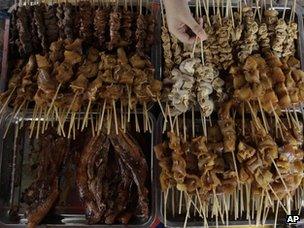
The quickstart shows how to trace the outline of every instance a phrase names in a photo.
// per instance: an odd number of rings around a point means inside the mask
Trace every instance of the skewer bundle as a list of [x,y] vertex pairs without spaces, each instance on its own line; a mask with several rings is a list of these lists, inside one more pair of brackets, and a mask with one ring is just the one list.
[[[303,195],[302,189],[303,173],[304,169],[303,158],[304,153],[302,149],[303,124],[299,127],[295,121],[287,128],[283,130],[283,136],[276,137],[274,125],[269,127],[274,130],[267,133],[259,117],[246,122],[245,129],[251,129],[244,134],[242,119],[227,118],[224,110],[216,123],[208,127],[208,137],[200,136],[192,139],[183,136],[182,132],[176,133],[168,132],[162,143],[156,146],[154,150],[160,166],[160,182],[164,205],[164,220],[169,212],[173,217],[183,214],[186,222],[188,214],[193,211],[194,217],[199,218],[204,222],[204,227],[209,222],[219,224],[219,221],[227,225],[231,219],[241,219],[244,215],[249,222],[256,219],[256,224],[264,224],[269,216],[277,215],[270,213],[270,209],[282,208],[278,210],[284,212],[302,209],[297,195]],[[227,106],[222,108],[232,113],[230,101]],[[283,120],[287,125],[287,115]],[[237,157],[235,162],[233,156]],[[296,203],[291,205],[291,201]]]
[[[89,113],[95,109],[103,113],[110,111],[117,128],[117,122],[116,103],[120,102],[122,114],[125,113],[130,115],[130,111],[135,111],[137,104],[143,105],[145,112],[147,109],[147,104],[157,100],[161,93],[162,85],[160,81],[154,79],[154,69],[151,62],[146,58],[142,58],[136,53],[127,55],[123,48],[118,48],[116,54],[108,54],[101,52],[94,48],[90,48],[87,54],[83,54],[82,41],[78,39],[73,42],[66,40],[64,41],[60,40],[51,44],[50,52],[46,55],[32,55],[21,71],[17,71],[13,78],[11,79],[9,88],[16,86],[13,96],[11,96],[7,105],[11,104],[15,107],[14,115],[16,115],[31,103],[36,105],[34,109],[42,114],[33,113],[33,118],[50,118],[53,112],[55,112],[56,120],[60,122],[61,127],[61,131],[63,131],[65,121],[70,113],[74,118],[77,112],[81,112],[81,106],[85,108],[86,115],[83,121],[82,131],[87,124]],[[147,119],[145,130],[149,130],[148,116],[145,115]],[[129,118],[125,117],[125,121],[129,122]],[[18,85],[14,85],[15,81],[18,81]],[[4,97],[9,93],[4,93]],[[124,125],[123,120],[120,124]],[[97,108],[101,106],[102,110]],[[69,124],[74,124],[73,121]]]
[[[122,46],[127,46],[131,49],[137,49],[146,54],[150,52],[152,46],[155,42],[155,15],[147,9],[145,15],[142,12],[143,6],[138,7],[138,12],[133,12],[127,1],[123,7],[118,5],[112,6],[108,4],[99,4],[98,6],[91,2],[87,1],[79,1],[76,5],[69,3],[58,3],[50,5],[44,3],[40,3],[36,5],[28,5],[20,6],[12,12],[11,35],[15,42],[19,47],[19,51],[22,56],[28,57],[32,54],[41,53],[41,50],[32,48],[31,38],[38,37],[41,45],[44,51],[48,51],[50,44],[58,40],[58,38],[64,39],[66,38],[71,39],[82,38],[88,46],[94,45],[101,50],[110,50]],[[132,29],[133,24],[137,29]]]
[[[129,121],[131,112],[136,112],[139,106],[143,109],[144,117],[144,131],[153,131],[148,116],[148,105],[159,100],[161,95],[162,83],[154,78],[154,67],[147,56],[155,40],[154,35],[155,24],[154,15],[150,13],[142,14],[142,4],[138,9],[137,15],[126,3],[123,8],[124,15],[121,7],[117,5],[112,8],[103,4],[99,4],[98,8],[92,3],[85,1],[81,1],[76,6],[69,3],[60,3],[52,5],[40,4],[32,6],[19,6],[17,13],[17,20],[23,27],[18,28],[21,44],[20,48],[25,54],[25,63],[19,65],[9,83],[9,90],[1,95],[3,104],[1,116],[9,106],[14,107],[13,116],[17,117],[28,109],[33,110],[33,118],[43,118],[58,121],[58,134],[70,137],[73,132],[77,112],[79,117],[84,112],[84,120],[80,128],[84,130],[92,120],[92,111],[97,111],[98,117],[92,131],[98,133],[102,130],[104,120],[106,120],[109,133],[113,122],[118,132],[118,123],[124,130]],[[30,31],[38,36],[43,50],[32,51],[32,47],[24,46],[32,43],[25,40],[34,35],[27,32],[28,24],[32,23],[36,30]],[[49,125],[44,122],[40,128],[43,132]],[[33,10],[33,18],[27,14],[27,9]],[[65,121],[70,120],[67,133],[65,127]],[[132,24],[135,20],[137,28],[133,31]],[[30,129],[36,129],[34,120]],[[141,130],[137,122],[137,131]],[[91,16],[95,14],[95,19]]]
[[[203,23],[208,39],[200,44],[198,37],[192,47],[176,42],[175,38],[168,35],[164,18],[162,38],[164,55],[164,87],[162,100],[165,104],[163,132],[166,136],[160,144],[154,148],[161,169],[160,182],[163,195],[164,222],[166,223],[168,209],[173,220],[181,214],[185,217],[184,228],[191,214],[196,218],[200,217],[206,227],[212,218],[216,225],[229,223],[229,217],[233,216],[235,220],[246,217],[250,224],[253,218],[257,224],[264,224],[272,209],[276,224],[279,211],[283,210],[287,215],[293,210],[301,211],[302,203],[298,196],[303,196],[303,152],[302,148],[303,124],[299,121],[297,108],[302,106],[302,80],[304,73],[300,68],[300,63],[295,56],[295,41],[297,37],[297,23],[293,22],[295,13],[294,7],[291,9],[289,22],[284,13],[279,19],[279,12],[273,8],[269,9],[263,3],[254,10],[247,3],[239,2],[237,12],[232,12],[231,2],[226,2],[225,15],[218,2],[210,11],[208,1],[202,1],[205,11]],[[209,96],[214,103],[212,122],[207,123],[203,112],[202,101],[208,101]],[[196,138],[197,129],[195,106],[199,107],[202,123],[203,134]],[[183,56],[180,61],[174,54],[175,50]],[[196,17],[200,7],[200,1],[196,1]],[[170,132],[165,132],[169,125]],[[177,106],[181,111],[176,112]]]

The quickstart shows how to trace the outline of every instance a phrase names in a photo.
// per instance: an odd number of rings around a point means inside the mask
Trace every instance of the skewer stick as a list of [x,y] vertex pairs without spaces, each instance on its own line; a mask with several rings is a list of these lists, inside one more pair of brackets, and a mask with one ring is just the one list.
[[34,131],[35,122],[34,118],[36,118],[37,110],[38,106],[37,108],[37,105],[35,105],[34,110],[32,116],[31,124],[30,125],[30,129],[31,129],[29,138],[32,138],[33,131]]
[[[189,215],[191,203],[191,201],[189,200],[188,199],[187,210],[184,223],[183,228],[186,228],[187,227],[187,223]],[[188,195],[189,199],[190,199],[191,199],[190,195],[189,197]]]
[[299,127],[300,125],[298,117],[297,112],[295,107],[293,107],[293,110],[297,124],[298,128],[301,128]]
[[21,119],[20,129],[23,128],[24,124],[24,121],[27,113],[29,102],[27,102],[25,106],[25,109],[23,110],[22,121]]
[[216,1],[212,0],[213,11],[213,15],[217,14],[216,13],[215,6],[215,2]]
[[120,103],[120,121],[121,129],[125,130],[124,129],[124,114],[123,105],[121,101]]
[[208,228],[208,223],[206,218],[205,211],[203,209],[203,205],[199,194],[198,189],[196,189],[196,194],[199,202],[200,208],[199,212],[200,211],[202,211],[204,219],[204,226],[205,228],[205,224]]
[[[198,197],[199,196],[195,195],[195,201],[192,200],[191,196],[189,196],[189,195],[186,191],[185,193],[186,197],[189,203],[190,200],[190,203],[194,206],[194,210],[195,214],[197,211],[199,215],[202,219],[203,218],[205,217],[201,214],[201,210],[197,207],[197,203]],[[190,217],[189,215],[188,217]]]
[[172,119],[171,114],[170,107],[168,106],[167,105],[168,109],[169,120],[170,124],[171,132],[174,132]]
[[245,136],[245,104],[243,101],[242,106],[242,135]]
[[7,138],[6,137],[8,132],[13,120],[13,118],[11,117],[7,126],[5,132],[3,136],[3,139]]
[[16,89],[16,87],[13,88],[13,89],[6,100],[2,107],[0,111],[0,115],[2,115],[2,112],[6,109],[13,94]]
[[116,105],[114,99],[112,102],[114,115],[115,129],[117,136],[118,134],[118,124],[117,120]]
[[274,114],[276,125],[278,122],[278,126],[282,139],[285,140],[284,137],[280,122],[278,121],[280,120],[276,112],[275,111],[274,106],[273,108],[272,102],[270,102],[272,110]]
[[[128,100],[128,124],[130,121],[130,117],[131,103],[131,92],[129,86],[130,85],[125,85],[127,86]],[[135,108],[136,110],[136,107]]]
[[278,215],[279,205],[279,201],[277,201],[276,207],[275,218],[274,223],[274,227],[277,227],[277,221]]
[[164,118],[165,122],[167,122],[167,118],[161,103],[159,98],[157,98],[157,102],[158,102],[160,108]]
[[194,58],[196,46],[197,46],[198,38],[198,36],[196,36],[195,41],[193,45],[192,53],[191,54],[191,58]]
[[259,208],[257,214],[256,222],[256,226],[259,226],[260,224],[261,219],[261,215],[263,203],[264,194],[265,190],[263,188],[262,192],[262,195],[261,195]]
[[171,189],[172,190],[171,193],[171,203],[172,205],[171,204],[172,214],[174,218],[175,216],[175,190],[173,186]]
[[136,132],[140,132],[140,130],[138,118],[137,114],[137,110],[135,107],[135,113],[134,111],[135,116],[135,120]]
[[53,107],[55,101],[58,95],[60,89],[62,85],[61,82],[58,86],[54,96],[53,97],[49,108],[47,112],[47,116],[48,116],[50,112]]
[[183,134],[184,140],[186,143],[187,134],[186,136],[187,132],[186,124],[186,120],[185,111],[183,114]]
[[160,0],[160,6],[161,10],[162,22],[163,26],[167,27],[166,26],[165,17],[164,13],[163,0]]
[[90,99],[87,107],[85,115],[83,121],[81,129],[81,131],[83,131],[85,127],[87,120],[88,122],[89,111],[91,107],[91,104],[92,100]]
[[264,126],[266,133],[268,133],[268,124],[266,118],[265,113],[262,107],[260,99],[258,97],[258,103],[261,113]]
[[68,115],[72,109],[73,106],[77,97],[79,92],[77,90],[73,97],[72,101],[64,118],[63,122],[63,126],[64,125],[68,116]]
[[283,184],[286,191],[286,192],[290,198],[292,198],[285,182],[277,165],[274,159],[271,157],[272,163],[273,163],[278,174]]
[[282,16],[283,21],[285,18],[286,11],[288,0],[285,0],[283,13]]
[[[204,7],[207,20],[207,22],[209,25],[210,27],[211,25],[211,24],[209,16],[209,5],[208,3],[208,8],[206,5],[205,0],[200,0],[204,3],[203,4]],[[207,0],[208,2],[209,3],[209,0]]]
[[247,101],[247,103],[249,107],[253,118],[257,127],[261,128],[261,126],[260,126],[258,121],[257,120],[256,114],[253,109],[249,101]]
[[106,107],[106,100],[104,100],[102,111],[101,117],[98,128],[98,135],[100,133],[101,129],[102,129],[104,116]]
[[203,127],[203,132],[204,136],[208,137],[207,136],[206,123],[206,119],[203,115],[201,109],[200,111],[201,119],[202,129]]
[[75,119],[76,113],[77,112],[73,112],[72,115],[70,122],[68,134],[68,138],[70,138],[71,133],[72,129],[74,126]]
[[178,213],[181,214],[182,208],[183,194],[183,192],[181,191],[179,191],[180,195],[179,200],[179,208]]
[[194,107],[193,105],[191,110],[192,116],[192,136],[195,137],[195,116],[194,113],[195,115],[194,111]]
[[233,11],[232,6],[232,1],[230,0],[230,8],[231,16],[232,24],[233,28],[235,28],[235,24]]
[[59,126],[61,130],[64,137],[66,137],[64,129],[64,127],[61,122],[61,120],[58,113],[58,109],[59,108],[55,107],[55,114],[59,124]]
[[[288,211],[287,210],[280,199],[277,194],[274,190],[270,184],[269,182],[268,185],[268,186],[271,191],[276,198],[278,202],[279,202],[286,214],[288,214]],[[260,169],[256,170],[260,173],[263,178],[263,175]]]
[[295,13],[296,4],[296,0],[294,0],[293,3],[293,5],[292,10],[290,15],[290,19],[289,23],[291,23],[291,21],[294,21]]
[[169,188],[167,188],[166,192],[164,194],[164,225],[166,228],[167,224],[167,203],[169,191]]
[[110,109],[107,109],[107,134],[109,135],[111,131],[112,121],[112,112],[110,112]]
[[39,110],[38,121],[37,125],[36,138],[37,140],[39,137],[40,130],[40,126],[42,111],[42,107],[40,107]]
[[90,118],[91,126],[92,136],[95,137],[95,131],[94,122],[93,115],[94,114],[90,113]]
[[81,108],[78,112],[78,116],[77,125],[77,130],[80,130],[80,126],[81,114]]

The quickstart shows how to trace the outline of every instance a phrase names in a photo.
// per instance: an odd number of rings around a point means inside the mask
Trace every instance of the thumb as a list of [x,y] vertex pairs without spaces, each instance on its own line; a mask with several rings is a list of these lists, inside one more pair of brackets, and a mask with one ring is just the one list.
[[202,40],[206,40],[207,38],[207,36],[201,25],[196,22],[192,16],[185,18],[185,22],[184,22],[192,31],[194,33]]

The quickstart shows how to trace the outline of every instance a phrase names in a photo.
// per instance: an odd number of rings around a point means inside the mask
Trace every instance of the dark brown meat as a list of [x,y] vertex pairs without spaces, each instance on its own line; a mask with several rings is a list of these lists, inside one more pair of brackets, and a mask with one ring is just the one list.
[[105,47],[106,37],[106,28],[107,26],[109,13],[108,10],[100,7],[98,8],[97,8],[95,12],[94,25],[94,35],[97,40],[98,40],[98,44],[97,46],[102,49]]
[[119,134],[117,135],[113,131],[109,137],[111,142],[115,150],[118,151],[121,160],[127,168],[131,174],[134,181],[137,187],[138,195],[138,202],[136,214],[139,217],[143,219],[147,219],[149,211],[147,199],[148,191],[145,185],[146,180],[147,176],[148,168],[146,161],[141,150],[136,144],[132,138],[126,134],[119,128]]
[[99,207],[95,199],[94,193],[90,190],[88,184],[89,178],[87,170],[91,159],[96,153],[100,151],[107,137],[103,134],[100,134],[100,136],[91,137],[84,148],[81,155],[77,170],[77,180],[76,180],[79,193],[82,200],[85,206],[85,211],[86,217],[89,223],[92,224],[98,223],[101,219],[102,213],[99,209]]
[[63,23],[64,30],[65,36],[68,39],[74,39],[74,25],[75,11],[74,7],[71,3],[67,2],[64,6],[64,18],[62,23]]
[[87,1],[82,1],[80,2],[79,3],[80,24],[79,33],[80,37],[87,43],[89,43],[92,41],[94,25],[93,26],[94,18],[94,13],[92,9],[91,3]]
[[38,28],[35,22],[35,20],[33,20],[34,16],[34,14],[36,6],[29,7],[27,11],[30,18],[31,18],[30,22],[31,40],[33,48],[33,50],[35,53],[39,53],[41,50],[41,42],[38,35]]
[[60,171],[68,153],[69,144],[66,138],[58,137],[56,132],[51,129],[49,129],[46,133],[42,135],[40,142],[39,141],[41,150],[38,154],[39,158],[37,173],[37,177],[33,183],[26,189],[22,195],[22,201],[26,203],[28,207],[26,211],[26,216],[28,220],[28,227],[36,227],[46,215],[53,206],[58,197],[59,193],[59,175]]
[[43,203],[39,204],[35,210],[28,213],[27,217],[28,221],[28,227],[31,228],[35,228],[47,214],[52,207],[54,203],[57,199],[59,195],[58,183],[58,179],[56,178],[54,178],[53,184],[52,184],[50,193],[49,194],[46,199]]
[[122,33],[122,38],[126,43],[131,44],[132,42],[132,25],[133,15],[131,11],[124,9],[122,16],[122,27],[121,25]]
[[146,18],[148,27],[147,28],[147,35],[146,39],[145,46],[146,51],[148,51],[152,48],[150,47],[155,44],[155,18],[153,14],[149,14],[151,15],[147,15]]
[[48,41],[48,45],[49,45],[53,42],[58,40],[59,36],[59,30],[57,22],[56,11],[57,5],[50,5],[46,7],[46,10],[43,15],[44,15],[44,20],[46,31],[46,33]]
[[65,39],[66,35],[65,37],[64,26],[65,26],[64,21],[64,17],[65,17],[64,13],[65,3],[59,3],[56,9],[57,23],[59,31],[59,37],[63,39]]
[[120,23],[121,18],[121,14],[118,12],[111,12],[110,14],[110,18],[109,22],[110,26],[110,41],[108,45],[108,49],[111,50],[116,47],[117,47],[121,39],[121,36],[119,30],[120,30],[121,22]]
[[17,58],[19,57],[19,54],[18,45],[20,41],[19,40],[18,30],[17,25],[17,10],[19,9],[15,9],[11,12],[10,25],[9,43],[9,51],[10,59]]
[[32,42],[31,41],[30,23],[29,14],[28,16],[26,7],[19,7],[17,13],[17,17],[18,17],[17,21],[17,25],[19,38],[19,51],[22,56],[25,55],[29,55],[33,50]]
[[141,14],[139,14],[137,19],[136,30],[135,37],[136,35],[136,47],[139,52],[142,52],[145,46],[145,42],[147,37],[147,22],[145,16]]
[[39,38],[41,43],[42,49],[46,52],[48,51],[48,47],[46,34],[46,30],[44,22],[44,14],[46,9],[44,4],[38,4],[40,5],[36,5],[34,9],[34,20],[37,27],[37,31],[38,35]]

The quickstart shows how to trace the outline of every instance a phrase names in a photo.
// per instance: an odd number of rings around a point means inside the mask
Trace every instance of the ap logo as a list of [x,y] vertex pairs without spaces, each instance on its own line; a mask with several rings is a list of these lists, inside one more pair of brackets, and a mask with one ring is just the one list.
[[286,219],[286,223],[289,224],[293,224],[297,223],[300,219],[299,215],[288,215]]

